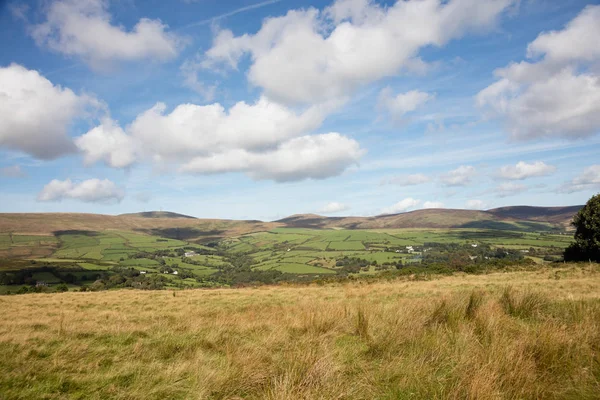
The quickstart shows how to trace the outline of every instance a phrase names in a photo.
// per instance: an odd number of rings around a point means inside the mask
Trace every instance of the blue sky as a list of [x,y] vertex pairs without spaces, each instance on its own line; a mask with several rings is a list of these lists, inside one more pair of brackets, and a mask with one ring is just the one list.
[[296,213],[367,216],[433,207],[482,209],[521,204],[551,206],[581,204],[600,190],[600,23],[600,5],[595,1],[521,0],[307,1],[127,0],[0,1],[0,212],[86,212],[112,214],[163,209],[201,217],[272,220]]

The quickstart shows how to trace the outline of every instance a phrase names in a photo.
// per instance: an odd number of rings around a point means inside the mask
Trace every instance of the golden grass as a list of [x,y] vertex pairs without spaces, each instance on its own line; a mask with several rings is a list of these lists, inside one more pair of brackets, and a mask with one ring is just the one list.
[[539,398],[550,399],[591,399],[600,397],[600,269],[594,265],[532,271],[444,277],[428,281],[400,281],[323,286],[143,292],[137,291],[21,295],[0,298],[0,399],[107,399],[263,399],[465,399]]

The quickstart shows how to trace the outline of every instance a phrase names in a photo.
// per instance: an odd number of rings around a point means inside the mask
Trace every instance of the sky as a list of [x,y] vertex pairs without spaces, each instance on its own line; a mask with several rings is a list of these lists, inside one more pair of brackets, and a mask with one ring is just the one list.
[[430,208],[483,209],[513,205],[560,206],[583,204],[600,190],[600,1],[564,0],[411,0],[407,1],[347,0],[315,1],[287,0],[64,0],[0,1],[0,212],[83,212],[107,214],[162,210],[209,218],[274,220],[298,213],[369,216]]

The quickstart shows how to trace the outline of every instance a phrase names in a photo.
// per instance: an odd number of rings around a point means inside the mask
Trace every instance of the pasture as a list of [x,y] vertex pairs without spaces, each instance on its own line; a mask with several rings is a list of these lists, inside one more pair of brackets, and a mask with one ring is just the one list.
[[[356,257],[378,264],[397,262],[409,263],[414,261],[414,256],[406,254],[406,246],[423,247],[432,243],[489,245],[493,248],[506,248],[529,251],[532,247],[559,256],[572,240],[571,236],[544,232],[527,232],[481,229],[404,229],[382,230],[356,230],[326,229],[322,230],[293,228],[278,228],[267,232],[260,232],[227,239],[222,242],[227,251],[248,254],[258,263],[256,267],[261,270],[273,269],[278,271],[302,274],[323,274],[332,273],[331,268],[335,266],[335,260],[345,256]],[[537,256],[536,261],[542,263],[543,259]],[[314,267],[329,267],[319,269]]]
[[[285,280],[326,278],[335,275],[362,274],[371,275],[383,270],[390,270],[410,265],[419,265],[432,247],[454,245],[463,246],[462,258],[463,262],[471,257],[496,257],[489,252],[496,249],[516,252],[540,264],[560,258],[563,250],[572,240],[570,236],[551,233],[480,229],[393,229],[371,230],[277,228],[272,230],[225,238],[217,242],[211,239],[211,247],[181,240],[122,230],[88,231],[62,231],[53,236],[6,234],[0,235],[0,251],[14,255],[4,259],[0,266],[9,276],[2,279],[9,285],[42,282],[52,287],[61,282],[76,283],[81,275],[88,280],[79,281],[79,285],[90,285],[100,278],[105,282],[99,288],[125,283],[119,279],[108,282],[109,276],[118,273],[126,280],[140,274],[154,279],[149,287],[156,288],[198,287],[235,284],[236,280],[233,275],[246,274],[243,282],[252,284],[253,278],[262,279],[260,273],[285,274]],[[14,271],[23,269],[44,273],[14,278]],[[348,257],[361,261],[360,267],[345,266],[340,260]],[[489,246],[485,254],[478,250],[477,246]],[[186,248],[195,250],[190,257],[185,257]],[[253,273],[238,268],[243,264],[250,267]],[[278,276],[271,274],[267,281],[272,282]],[[219,278],[223,271],[228,271],[225,278]],[[2,293],[11,292],[10,288],[3,288]],[[21,289],[15,286],[13,293]]]
[[472,275],[437,276],[420,282],[406,278],[368,284],[362,282],[316,286],[267,286],[258,288],[169,291],[118,291],[87,293],[33,294],[0,298],[0,371],[0,399],[126,398],[131,399],[297,399],[320,398],[353,399],[537,398],[554,399],[594,399],[600,391],[600,271],[597,265],[568,266],[557,268],[541,267],[534,270]]

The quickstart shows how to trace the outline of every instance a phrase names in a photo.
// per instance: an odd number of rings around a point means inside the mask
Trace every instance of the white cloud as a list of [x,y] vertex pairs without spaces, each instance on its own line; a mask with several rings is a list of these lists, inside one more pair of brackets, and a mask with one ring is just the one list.
[[73,199],[85,202],[102,202],[106,203],[119,202],[124,198],[124,191],[118,187],[111,181],[107,179],[102,180],[98,179],[91,179],[76,183],[73,182],[69,179],[62,181],[55,179],[46,185],[38,195],[37,199],[44,202],[49,201],[60,201],[66,199]]
[[296,181],[306,179],[324,179],[341,174],[349,165],[356,164],[363,153],[358,143],[337,133],[330,133],[318,135],[298,137],[282,143],[275,149],[262,152],[251,152],[241,149],[233,150],[206,157],[198,157],[183,165],[180,170],[184,172],[200,173],[245,172],[252,178],[256,180],[270,179],[277,182]]
[[470,184],[472,179],[476,174],[475,168],[472,166],[461,166],[456,169],[449,172],[441,175],[440,178],[441,181],[444,186],[465,186]]
[[418,185],[430,182],[431,178],[423,174],[412,174],[396,176],[386,180],[382,183],[392,184],[400,186],[409,186]]
[[515,165],[509,165],[501,167],[499,173],[499,178],[514,180],[521,180],[532,177],[546,176],[551,174],[556,171],[556,167],[548,165],[541,161],[537,161],[530,164],[520,161]]
[[498,185],[494,191],[498,197],[507,197],[515,195],[523,192],[528,189],[526,185],[509,182]]
[[84,162],[89,165],[101,161],[112,167],[119,168],[127,167],[133,164],[136,160],[136,153],[135,145],[131,137],[126,134],[113,120],[106,118],[102,123],[85,134],[75,139],[75,145],[84,153]]
[[239,102],[227,111],[219,103],[203,106],[192,104],[184,104],[177,106],[170,114],[165,114],[166,104],[160,103],[138,116],[129,129],[132,135],[141,141],[146,149],[167,159],[179,159],[183,155],[208,155],[238,148],[257,151],[272,148],[283,141],[311,131],[320,126],[326,114],[322,107],[312,107],[299,114],[287,108],[262,97],[254,104]]
[[408,197],[389,207],[384,208],[381,210],[381,214],[394,214],[404,212],[416,207],[422,202],[410,197]]
[[0,146],[24,152],[34,157],[42,159],[53,159],[76,150],[67,133],[70,125],[73,120],[84,113],[86,107],[90,105],[98,106],[97,102],[89,96],[79,96],[69,89],[54,85],[36,71],[29,70],[17,64],[12,64],[7,67],[0,67]]
[[206,174],[230,172],[242,172],[254,179],[271,179],[279,182],[306,179],[322,179],[342,173],[349,166],[357,163],[363,152],[356,141],[336,133],[306,135],[319,127],[328,111],[327,107],[315,106],[298,113],[262,97],[254,104],[239,102],[227,111],[218,103],[202,106],[191,104],[178,105],[171,113],[165,113],[167,107],[161,103],[142,113],[129,125],[126,132],[108,120],[75,141],[84,153],[88,162],[103,161],[114,167],[125,167],[137,160],[148,159],[159,164],[179,166],[181,172]]
[[149,59],[165,61],[178,55],[184,41],[175,34],[167,32],[167,27],[159,20],[153,20],[145,18],[140,19],[130,32],[125,30],[123,26],[112,24],[107,0],[58,0],[50,4],[46,10],[46,21],[31,28],[31,34],[38,44],[67,55],[78,56],[94,68],[105,68],[109,66],[115,61],[127,61]]
[[221,30],[215,37],[212,48],[205,53],[204,67],[216,69],[223,65],[235,69],[244,54],[251,54],[251,63],[248,73],[248,79],[253,85],[263,88],[268,97],[288,103],[310,103],[346,97],[359,87],[388,76],[395,76],[404,69],[411,69],[416,64],[423,64],[418,58],[419,49],[428,46],[443,46],[449,41],[463,36],[467,31],[490,29],[502,13],[516,1],[512,0],[457,0],[397,1],[393,6],[385,7],[368,0],[339,0],[322,12],[312,8],[301,10],[291,10],[284,16],[265,19],[259,31],[255,34],[236,36],[229,30]]
[[27,176],[27,173],[24,171],[22,169],[19,165],[12,165],[14,166],[9,166],[0,168],[0,176],[11,178],[22,178]]
[[466,208],[468,209],[479,210],[483,210],[489,207],[488,206],[484,201],[476,199],[471,199],[473,200],[468,200],[466,203]]
[[445,206],[443,202],[430,201],[426,201],[425,203],[424,201],[422,208],[425,209],[435,209],[444,208]]
[[428,94],[428,93],[415,90],[395,95],[392,92],[391,88],[387,87],[382,90],[379,95],[378,106],[382,109],[389,113],[393,120],[398,121],[402,119],[404,115],[413,111],[434,98],[435,96]]
[[554,137],[581,138],[597,133],[600,129],[600,78],[597,74],[600,55],[596,39],[600,34],[600,6],[588,6],[562,30],[542,33],[528,46],[527,55],[532,60],[511,64],[494,72],[500,79],[480,92],[476,98],[478,104],[491,118],[499,118],[504,121],[512,137],[518,139],[529,139],[541,137]]
[[571,181],[564,184],[559,188],[559,191],[569,193],[580,191],[589,190],[600,190],[600,165],[591,165],[583,170],[582,174],[578,176]]
[[350,207],[345,204],[337,202],[331,202],[326,205],[320,210],[319,209],[319,213],[327,214],[331,214],[340,212],[348,210]]

